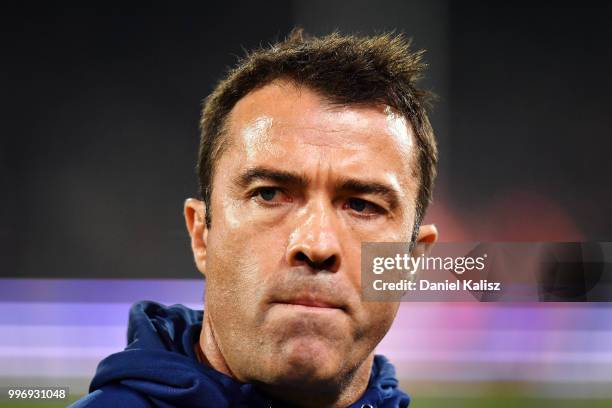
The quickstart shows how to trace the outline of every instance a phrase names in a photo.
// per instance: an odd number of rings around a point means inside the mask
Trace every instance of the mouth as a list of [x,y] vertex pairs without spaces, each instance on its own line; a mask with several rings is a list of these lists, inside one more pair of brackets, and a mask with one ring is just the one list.
[[290,307],[300,308],[305,310],[318,311],[332,311],[336,310],[343,311],[346,309],[335,302],[310,296],[306,297],[301,297],[290,299],[285,299],[277,301],[272,302],[272,305],[282,305]]

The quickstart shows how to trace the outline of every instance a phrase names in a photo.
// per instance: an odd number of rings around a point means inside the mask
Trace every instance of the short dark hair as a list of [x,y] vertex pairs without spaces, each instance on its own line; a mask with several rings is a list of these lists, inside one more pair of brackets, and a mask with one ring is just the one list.
[[198,170],[201,197],[206,205],[206,223],[210,227],[211,214],[210,202],[215,165],[227,145],[223,136],[226,119],[237,102],[251,91],[262,87],[277,79],[287,79],[299,85],[305,86],[321,94],[335,104],[386,104],[401,113],[411,124],[416,137],[418,164],[414,174],[420,178],[417,200],[414,238],[426,209],[431,200],[438,156],[435,138],[427,114],[432,94],[415,86],[426,66],[422,61],[423,51],[412,51],[408,40],[401,34],[385,33],[368,37],[342,35],[337,32],[321,37],[306,36],[301,29],[294,29],[285,40],[261,48],[247,54],[216,87],[204,102],[200,124],[201,134],[198,162]]

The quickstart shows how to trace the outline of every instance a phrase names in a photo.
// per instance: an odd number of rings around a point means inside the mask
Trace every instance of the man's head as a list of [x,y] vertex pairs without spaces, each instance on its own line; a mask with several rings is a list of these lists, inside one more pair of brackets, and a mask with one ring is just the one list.
[[242,381],[258,383],[275,395],[280,388],[295,396],[312,389],[334,396],[368,380],[374,348],[388,330],[397,311],[397,303],[363,303],[360,296],[360,242],[434,241],[437,233],[432,226],[418,227],[431,196],[437,158],[436,146],[425,108],[426,94],[414,86],[423,66],[420,53],[412,53],[402,37],[389,35],[366,38],[346,37],[335,34],[321,38],[304,39],[297,31],[286,41],[248,55],[206,101],[203,112],[199,170],[203,201],[187,200],[185,213],[196,264],[207,279],[202,347],[212,366]]

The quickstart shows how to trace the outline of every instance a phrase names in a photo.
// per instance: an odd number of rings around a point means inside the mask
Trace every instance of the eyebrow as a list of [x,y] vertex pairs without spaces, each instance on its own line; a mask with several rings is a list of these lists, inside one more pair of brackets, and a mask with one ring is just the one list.
[[392,210],[397,208],[399,205],[399,193],[392,187],[384,183],[373,181],[367,181],[351,178],[345,178],[336,183],[336,189],[340,191],[359,194],[368,194],[380,196],[387,202]]
[[[246,170],[234,179],[235,184],[242,188],[246,188],[254,182],[259,181],[264,181],[273,182],[282,185],[295,187],[301,189],[305,189],[311,180],[306,176],[298,173],[288,171],[273,169],[263,166],[258,166]],[[399,208],[399,192],[391,186],[381,182],[375,181],[369,181],[352,178],[342,178],[335,183],[334,189],[345,193],[364,194],[370,194],[379,196],[388,202],[391,209]]]
[[245,188],[256,181],[269,181],[284,185],[291,185],[300,188],[305,188],[309,182],[308,178],[297,173],[286,171],[267,168],[262,166],[252,168],[248,169],[237,177],[234,182],[240,187]]

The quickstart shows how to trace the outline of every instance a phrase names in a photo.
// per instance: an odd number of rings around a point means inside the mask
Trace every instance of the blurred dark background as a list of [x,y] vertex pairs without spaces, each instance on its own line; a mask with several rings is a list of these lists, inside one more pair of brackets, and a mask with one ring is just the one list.
[[426,219],[439,225],[442,240],[501,241],[611,241],[612,233],[611,153],[612,95],[612,15],[610,6],[553,7],[520,5],[493,6],[485,2],[416,1],[334,2],[293,0],[266,2],[217,2],[193,7],[165,4],[146,8],[123,6],[65,8],[57,6],[4,6],[1,13],[2,129],[0,144],[0,277],[192,277],[199,276],[194,268],[182,216],[183,199],[197,194],[195,163],[198,140],[198,119],[201,102],[244,50],[282,38],[297,24],[313,34],[324,34],[338,27],[342,32],[367,34],[394,29],[414,38],[415,48],[425,48],[430,69],[423,84],[440,96],[431,118],[438,137],[441,161],[435,202]]

